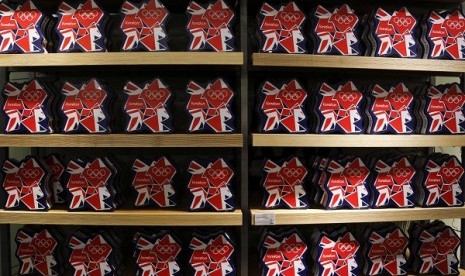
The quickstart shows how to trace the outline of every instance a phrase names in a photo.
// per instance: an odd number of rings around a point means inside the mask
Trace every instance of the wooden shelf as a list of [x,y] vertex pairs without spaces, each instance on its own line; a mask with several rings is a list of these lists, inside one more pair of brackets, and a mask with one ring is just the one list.
[[258,134],[252,134],[252,142],[254,147],[440,147],[452,147],[465,146],[465,135],[372,135],[366,134],[356,135],[334,134]]
[[465,72],[465,61],[442,60],[399,58],[387,58],[359,56],[337,56],[323,55],[301,54],[280,54],[258,53],[254,53],[252,58],[254,66],[289,67],[323,68],[346,69],[359,69],[382,70],[414,71],[435,72],[460,73]]
[[69,212],[65,210],[51,210],[47,212],[17,211],[0,210],[0,224],[33,224],[86,225],[141,226],[242,226],[242,213],[240,209],[233,212],[193,212],[174,210],[116,210],[112,212]]
[[243,65],[243,52],[107,52],[105,53],[59,53],[37,54],[4,54],[0,55],[0,66],[5,67],[61,66],[87,66],[110,65]]
[[243,147],[243,134],[48,134],[22,135],[0,134],[0,147]]
[[427,220],[442,219],[465,218],[465,207],[431,208],[424,208],[416,207],[414,208],[400,208],[378,209],[348,210],[349,209],[335,210],[313,209],[277,209],[273,210],[251,209],[251,215],[252,225],[256,225],[257,214],[260,218],[266,216],[274,217],[274,225],[292,225],[315,224],[353,223],[385,222],[398,221]]

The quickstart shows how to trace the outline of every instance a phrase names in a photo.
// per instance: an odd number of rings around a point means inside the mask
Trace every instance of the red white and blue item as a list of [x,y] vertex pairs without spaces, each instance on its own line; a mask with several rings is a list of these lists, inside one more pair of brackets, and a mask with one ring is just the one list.
[[260,245],[259,251],[260,255],[260,264],[262,272],[262,275],[271,276],[277,275],[300,276],[308,275],[308,270],[305,261],[306,255],[309,250],[307,245],[297,230],[293,230],[280,234],[276,234],[272,232],[266,232]]
[[169,16],[169,12],[159,0],[147,0],[139,4],[131,1],[125,1],[122,6],[121,13],[123,18],[120,25],[124,40],[122,47],[122,51],[168,51],[168,36],[166,30],[166,24]]
[[393,207],[413,207],[415,204],[415,196],[413,188],[416,172],[414,167],[410,163],[406,157],[401,158],[388,161],[380,159],[376,162],[374,172],[374,178],[372,182],[372,192],[373,196],[372,205],[373,208]]
[[363,273],[368,276],[383,275],[407,275],[407,261],[406,252],[409,241],[404,232],[398,227],[394,225],[384,225],[383,227],[376,229],[368,228],[365,234],[365,241],[364,249],[365,265],[363,268]]
[[426,162],[424,169],[423,178],[420,183],[420,194],[419,203],[424,207],[438,207],[463,206],[464,204],[463,200],[464,174],[465,171],[462,165],[455,156],[433,154]]
[[92,79],[87,82],[80,85],[74,85],[68,82],[65,83],[62,89],[62,103],[60,112],[62,119],[62,131],[65,133],[88,133],[92,134],[101,133],[110,133],[109,120],[110,119],[107,102],[110,96],[107,88],[96,79]]
[[62,241],[56,237],[46,228],[37,229],[27,226],[17,231],[15,239],[17,247],[16,252],[16,256],[19,262],[20,269],[19,270],[19,275],[40,275],[42,276],[57,275],[63,274],[62,266],[59,264],[59,260],[57,257],[62,253],[58,250],[59,245]]
[[233,241],[227,233],[220,233],[212,235],[204,236],[197,233],[194,233],[189,245],[190,252],[189,253],[189,264],[191,275],[210,275],[221,276],[236,275],[236,270],[234,266],[235,248]]
[[131,133],[165,133],[173,131],[172,120],[172,115],[169,110],[169,103],[172,97],[171,92],[168,86],[164,84],[162,80],[158,79],[153,80],[139,85],[130,81],[125,84],[124,91],[127,97],[124,107],[124,111],[126,115],[127,121],[125,128],[125,131]]
[[106,30],[106,23],[108,20],[108,14],[99,7],[95,0],[86,0],[75,6],[65,1],[61,2],[57,13],[58,19],[56,27],[56,32],[59,38],[57,52],[105,52],[107,39],[105,34]]
[[266,81],[260,88],[259,93],[259,101],[258,112],[260,116],[260,121],[259,132],[276,132],[299,133],[303,133],[308,132],[307,114],[305,110],[307,99],[307,93],[302,87],[298,81],[295,79],[281,85],[274,84],[270,81]]
[[235,15],[233,11],[224,0],[218,0],[204,5],[194,1],[190,2],[187,7],[187,11],[188,23],[186,27],[189,37],[189,44],[188,49],[191,51],[203,51],[226,52],[235,51],[235,36],[233,26]]
[[220,158],[215,161],[208,163],[206,166],[194,160],[190,162],[188,170],[189,176],[188,188],[189,192],[189,209],[192,211],[204,210],[225,211],[232,211],[235,209],[234,204],[234,193],[231,191],[234,174],[233,170],[224,159]]
[[46,86],[36,79],[24,84],[16,84],[9,82],[6,83],[3,90],[3,97],[4,101],[3,106],[3,111],[6,117],[5,133],[16,134],[26,134],[49,133],[53,132],[52,125],[53,120],[52,119],[49,112],[49,107],[51,100],[51,94]]
[[383,57],[389,57],[412,58],[418,57],[418,51],[419,45],[416,36],[418,25],[417,19],[414,17],[406,7],[402,7],[402,8],[391,13],[379,7],[372,16],[370,24],[371,25],[370,40],[372,44],[372,56]]
[[46,49],[45,49],[47,42],[42,31],[44,24],[45,15],[38,9],[32,1],[28,0],[23,4],[18,6],[15,9],[4,3],[0,3],[0,53],[47,53]]
[[281,165],[269,159],[265,161],[262,172],[262,185],[265,190],[265,195],[262,206],[265,208],[308,208],[309,205],[307,197],[307,193],[304,188],[304,181],[308,173],[306,168],[296,156],[284,162]]
[[432,86],[428,87],[424,101],[423,112],[426,122],[426,123],[422,128],[422,133],[431,134],[461,134],[465,133],[465,95],[457,83],[440,86]]
[[278,53],[287,53],[298,54],[307,52],[306,45],[306,39],[303,33],[304,24],[306,20],[306,16],[297,5],[294,1],[276,6],[274,6],[266,2],[261,6],[257,19],[258,24],[259,52]]
[[422,37],[425,48],[424,57],[434,59],[448,59],[457,60],[465,59],[465,15],[459,10],[455,10],[451,11],[438,11],[440,12],[433,11],[429,14],[423,27],[424,28]]
[[49,169],[50,173],[49,186],[51,194],[51,199],[54,204],[62,204],[66,202],[66,191],[64,188],[64,181],[65,167],[63,163],[57,155],[52,154],[48,156],[43,159],[45,163]]
[[329,10],[319,4],[312,16],[312,37],[314,41],[314,47],[313,54],[357,55],[361,55],[360,44],[360,38],[358,28],[360,19],[351,8],[346,3],[340,7],[330,10]]
[[314,111],[318,119],[316,133],[326,133],[324,134],[334,133],[349,134],[364,133],[364,122],[362,106],[364,102],[363,95],[353,82],[349,81],[348,83],[333,86],[326,83],[323,83],[319,88],[317,92],[317,102]]
[[375,85],[371,90],[370,97],[370,101],[367,106],[368,112],[367,112],[370,116],[368,131],[374,134],[383,134],[387,133],[392,134],[409,134],[414,133],[416,126],[416,115],[414,112],[415,101],[414,97],[407,87],[402,83],[398,84],[398,85],[385,88],[379,85]]
[[231,109],[231,104],[234,94],[232,90],[224,80],[220,78],[204,85],[199,84],[193,81],[190,81],[187,86],[187,93],[190,95],[187,103],[187,111],[189,114],[189,132],[202,132],[225,133],[229,133],[234,131],[234,118]]
[[134,237],[133,242],[135,245],[134,257],[136,261],[137,267],[136,276],[142,276],[152,275],[161,276],[172,276],[181,275],[181,269],[179,264],[180,260],[181,245],[176,237],[172,233],[163,230],[156,234],[150,234],[138,232]]
[[50,209],[51,205],[49,201],[49,194],[47,189],[48,181],[48,172],[38,159],[30,156],[19,162],[15,160],[8,159],[4,162],[2,170],[3,178],[2,186],[7,196],[4,209],[15,210],[42,211],[46,211]]
[[176,192],[173,186],[173,179],[176,173],[176,169],[166,157],[162,157],[155,161],[147,162],[137,159],[133,162],[132,170],[134,174],[132,185],[137,193],[137,198],[134,205],[138,207],[145,206],[170,207],[178,206],[175,196]]

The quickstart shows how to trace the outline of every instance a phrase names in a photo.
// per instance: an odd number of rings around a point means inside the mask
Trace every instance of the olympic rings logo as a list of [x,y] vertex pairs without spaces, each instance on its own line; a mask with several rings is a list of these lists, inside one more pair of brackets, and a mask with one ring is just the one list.
[[410,18],[401,18],[397,17],[395,18],[394,19],[394,23],[400,26],[404,26],[405,27],[411,24],[412,23],[412,19]]
[[303,169],[301,168],[284,168],[283,170],[283,174],[288,177],[296,177],[300,175],[303,171]]
[[83,96],[85,100],[95,100],[99,99],[102,95],[102,92],[99,90],[86,90],[84,91],[83,92]]
[[438,238],[438,240],[437,240],[439,245],[441,246],[445,246],[449,247],[453,245],[455,242],[454,238],[450,237],[452,238]]
[[101,178],[105,176],[105,170],[103,169],[89,169],[86,171],[86,175],[90,178],[92,179]]
[[105,245],[88,245],[87,247],[89,251],[91,254],[95,254],[102,255],[107,249]]
[[156,246],[156,250],[162,254],[171,254],[175,252],[176,250],[176,246],[174,244],[170,245],[160,245],[160,244]]
[[38,247],[39,248],[48,248],[52,246],[53,242],[51,239],[34,239],[34,245]]
[[145,94],[149,100],[160,100],[164,97],[166,96],[165,91],[161,90],[145,90]]
[[355,169],[349,168],[345,170],[345,172],[348,176],[353,177],[360,177],[364,174],[364,170],[362,169]]
[[404,243],[405,242],[401,239],[388,239],[386,242],[386,244],[390,247],[399,247],[403,245]]
[[337,246],[340,251],[345,252],[353,250],[355,248],[355,244],[353,242],[351,243],[339,243]]
[[35,11],[19,11],[15,13],[18,15],[18,16],[20,20],[27,20],[29,21],[35,18],[37,14]]
[[342,101],[346,102],[349,101],[354,101],[357,97],[357,93],[353,92],[339,92],[340,98],[341,96]]
[[226,98],[227,97],[227,93],[226,90],[208,90],[207,95],[210,98],[214,100],[222,100]]
[[465,23],[462,21],[448,21],[447,23],[447,27],[449,27],[451,29],[457,30],[462,29],[465,25]]
[[142,10],[142,12],[141,13],[144,18],[151,19],[155,19],[159,18],[162,14],[163,13],[159,10]]
[[58,174],[62,169],[60,165],[56,164],[55,164],[51,166],[50,167],[50,168],[53,174]]
[[208,11],[208,16],[211,18],[216,20],[217,19],[222,20],[226,19],[228,15],[228,11],[224,10],[220,11],[209,10],[211,11]]
[[457,104],[461,102],[462,100],[462,95],[447,95],[446,94],[445,99],[448,103],[452,103]]
[[460,169],[458,168],[443,168],[442,171],[443,172],[445,176],[450,176],[454,177],[458,175],[460,173]]
[[38,177],[40,174],[40,170],[38,169],[21,169],[20,173],[24,178],[29,179]]
[[403,102],[407,101],[409,97],[408,96],[408,95],[401,93],[392,93],[391,92],[390,97],[394,102]]
[[294,23],[301,19],[301,15],[298,13],[290,13],[282,12],[280,15],[280,16],[284,21],[285,22],[290,22]]
[[208,171],[208,175],[212,177],[214,179],[221,179],[227,176],[228,172],[226,169],[211,169]]
[[302,251],[302,245],[300,244],[284,244],[283,247],[284,251],[292,253],[298,253],[301,249]]
[[409,168],[394,168],[393,171],[394,175],[398,177],[404,177],[408,176],[411,172],[411,169]]
[[292,91],[284,90],[282,93],[284,98],[287,100],[297,100],[302,96],[302,92],[300,91]]
[[151,170],[152,173],[156,176],[168,176],[171,172],[171,168],[163,168],[153,167]]
[[334,18],[337,23],[342,24],[348,24],[354,20],[354,17],[351,15],[342,15],[336,14]]
[[79,10],[78,13],[78,15],[84,19],[93,19],[97,17],[98,15],[98,11],[96,10]]
[[35,101],[39,100],[42,96],[42,93],[40,91],[34,90],[36,91],[25,91],[21,93],[24,98],[29,101]]
[[224,245],[223,246],[219,245],[216,246],[212,245],[210,246],[210,250],[211,250],[213,254],[224,254],[229,251],[229,250],[228,246]]

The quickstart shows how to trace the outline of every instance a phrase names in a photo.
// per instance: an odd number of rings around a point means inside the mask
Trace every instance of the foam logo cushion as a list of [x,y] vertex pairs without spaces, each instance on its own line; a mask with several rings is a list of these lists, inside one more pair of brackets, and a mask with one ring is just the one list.
[[57,204],[66,203],[66,191],[64,188],[64,179],[65,168],[62,162],[57,155],[52,154],[45,158],[44,159],[45,164],[48,166],[50,173],[50,178],[49,183],[50,181],[51,198],[53,203]]
[[428,44],[426,48],[425,54],[428,58],[441,59],[451,59],[456,60],[465,58],[464,51],[465,53],[465,18],[462,12],[458,10],[439,12],[432,11],[426,20],[426,30],[424,33],[424,38]]

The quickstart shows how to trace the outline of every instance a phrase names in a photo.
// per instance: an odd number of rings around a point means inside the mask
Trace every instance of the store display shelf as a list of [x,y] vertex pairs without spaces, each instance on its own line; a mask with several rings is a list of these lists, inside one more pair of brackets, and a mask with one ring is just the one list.
[[37,224],[78,225],[86,225],[141,226],[242,226],[242,213],[240,209],[233,212],[192,212],[176,210],[143,210],[139,209],[129,210],[116,210],[112,212],[69,212],[65,210],[51,210],[47,212],[18,211],[0,210],[0,223],[19,224]]
[[243,147],[243,134],[64,134],[24,135],[0,134],[0,147]]
[[346,209],[336,210],[312,209],[275,209],[269,210],[255,209],[251,209],[251,215],[252,225],[292,225],[315,224],[353,223],[385,222],[396,221],[430,220],[439,219],[465,218],[465,207],[429,208],[414,207],[416,208],[398,208],[376,209],[350,210]]
[[322,55],[300,54],[281,54],[259,53],[254,53],[252,57],[254,66],[289,67],[323,68],[346,69],[359,69],[382,70],[415,71],[433,72],[454,73],[461,73],[465,72],[465,62],[461,61],[445,60],[388,58],[360,56],[338,56]]
[[56,66],[86,66],[109,65],[243,65],[243,52],[106,52],[104,53],[59,53],[37,54],[6,54],[0,55],[0,66],[9,67]]
[[440,147],[452,147],[465,146],[465,135],[367,135],[323,134],[261,134],[257,133],[252,135],[252,144],[256,147]]

